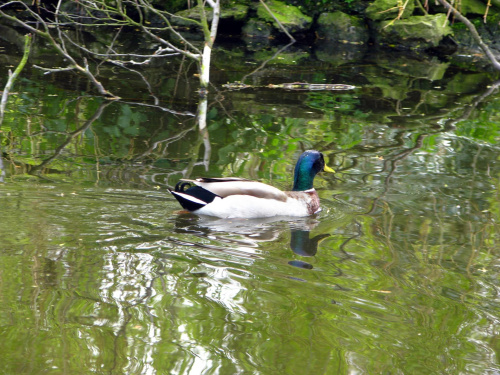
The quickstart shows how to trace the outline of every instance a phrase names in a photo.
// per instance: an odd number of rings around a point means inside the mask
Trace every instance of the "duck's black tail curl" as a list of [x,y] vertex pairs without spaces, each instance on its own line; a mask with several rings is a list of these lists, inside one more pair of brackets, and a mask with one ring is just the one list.
[[189,182],[179,181],[175,186],[174,192],[185,192],[187,187],[188,188],[189,188],[193,185]]
[[188,182],[179,181],[176,185],[174,191],[169,190],[172,194],[177,200],[183,208],[189,211],[195,211],[199,209],[212,202],[218,195],[215,194],[199,186],[193,186]]

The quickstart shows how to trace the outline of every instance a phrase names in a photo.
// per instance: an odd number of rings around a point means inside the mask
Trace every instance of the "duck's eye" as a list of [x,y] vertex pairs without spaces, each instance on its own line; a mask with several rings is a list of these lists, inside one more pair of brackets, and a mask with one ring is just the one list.
[[325,164],[323,156],[321,155],[319,159],[317,159],[314,163],[314,168],[320,171],[322,170]]

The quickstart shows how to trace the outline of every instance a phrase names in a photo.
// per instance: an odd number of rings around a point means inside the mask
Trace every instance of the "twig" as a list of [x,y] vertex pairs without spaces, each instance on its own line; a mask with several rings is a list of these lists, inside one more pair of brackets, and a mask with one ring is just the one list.
[[264,61],[261,65],[251,72],[244,76],[241,80],[241,82],[245,82],[246,79],[250,76],[256,73],[260,70],[264,68],[268,62],[272,61],[274,59],[282,52],[294,43],[294,41],[291,42],[280,49],[272,56],[268,59]]
[[158,105],[154,105],[145,103],[137,102],[132,102],[121,100],[118,102],[122,103],[139,106],[154,108],[161,110],[161,111],[171,113],[175,115],[188,116],[193,116],[191,117],[197,116],[193,113],[188,111],[176,111],[169,108],[163,107]]
[[31,34],[26,34],[25,37],[24,53],[22,59],[13,73],[9,69],[9,78],[3,92],[2,97],[0,104],[0,127],[3,121],[4,115],[9,93],[17,77],[20,73],[24,67],[27,61],[30,52],[32,36]]
[[[143,61],[136,61],[132,60],[126,61],[121,60],[117,61],[123,64],[140,65],[150,64],[152,58],[164,57],[169,56],[175,56],[181,54],[178,52],[174,52],[169,48],[162,48],[160,47],[152,54],[145,55],[143,54],[123,53],[123,54],[113,52],[101,53],[94,52],[72,40],[68,35],[62,34],[71,44],[85,52],[93,56],[98,57],[110,62],[115,63],[116,61],[110,59],[113,57],[133,57],[146,59]],[[165,52],[172,52],[168,54],[161,54]]]
[[58,72],[72,71],[76,68],[72,67],[60,68],[47,68],[39,66],[34,64],[33,67],[45,71],[44,74],[45,75]]
[[419,9],[425,14],[423,15],[427,15],[429,14],[426,8],[422,4],[420,0],[416,0],[416,4]]
[[277,23],[284,32],[290,39],[292,42],[296,42],[296,41],[286,29],[272,12],[268,6],[267,6],[263,0],[259,0],[260,2],[264,7]]
[[15,3],[24,6],[25,10],[30,13],[31,16],[36,19],[38,24],[42,25],[44,31],[35,28],[15,17],[7,14],[1,10],[2,6],[0,6],[0,17],[1,16],[6,18],[21,25],[35,34],[40,36],[48,41],[56,50],[60,54],[69,61],[69,66],[83,74],[93,83],[101,95],[113,99],[119,98],[108,91],[107,91],[101,83],[96,79],[95,75],[90,72],[88,65],[85,60],[85,67],[82,67],[67,51],[64,45],[63,41],[58,42],[50,32],[51,28],[41,16],[34,12],[24,3],[20,1],[14,1],[7,4]]
[[454,117],[445,122],[445,129],[453,129],[456,124],[461,121],[465,120],[469,118],[473,110],[477,108],[478,104],[482,102],[486,98],[491,95],[500,88],[500,79],[490,85],[488,89],[482,94],[473,100],[468,106],[465,110],[462,115],[458,117]]

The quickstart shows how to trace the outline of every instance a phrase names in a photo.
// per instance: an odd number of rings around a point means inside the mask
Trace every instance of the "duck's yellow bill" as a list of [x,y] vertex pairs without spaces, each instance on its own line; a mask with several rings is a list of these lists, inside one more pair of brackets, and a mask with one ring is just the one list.
[[326,165],[324,167],[324,171],[326,172],[335,173],[334,169],[331,168]]

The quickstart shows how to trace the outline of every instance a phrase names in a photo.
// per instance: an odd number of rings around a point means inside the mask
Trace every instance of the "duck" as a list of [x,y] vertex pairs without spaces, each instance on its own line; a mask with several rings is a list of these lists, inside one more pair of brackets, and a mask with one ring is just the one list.
[[182,179],[177,183],[174,190],[168,189],[184,209],[196,214],[228,219],[237,218],[252,219],[279,216],[303,217],[313,215],[321,211],[319,196],[313,186],[314,179],[319,172],[330,172],[334,174],[334,170],[326,165],[322,153],[315,150],[307,150],[301,154],[295,166],[293,187],[291,191],[283,191],[270,185],[255,181],[237,177]]

